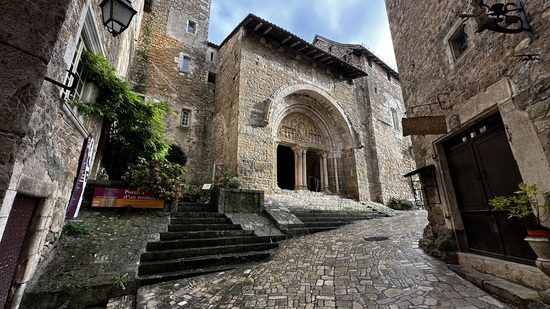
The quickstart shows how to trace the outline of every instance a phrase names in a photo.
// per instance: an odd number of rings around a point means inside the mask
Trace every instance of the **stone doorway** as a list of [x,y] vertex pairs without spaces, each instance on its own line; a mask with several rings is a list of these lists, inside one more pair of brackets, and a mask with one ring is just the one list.
[[279,145],[277,148],[277,181],[279,188],[284,189],[290,190],[294,190],[295,186],[295,162],[294,158],[295,156],[293,151],[290,147]]
[[321,192],[321,166],[320,162],[321,158],[318,153],[312,151],[308,151],[306,156],[307,160],[306,159],[307,179],[307,186],[308,190],[315,192]]

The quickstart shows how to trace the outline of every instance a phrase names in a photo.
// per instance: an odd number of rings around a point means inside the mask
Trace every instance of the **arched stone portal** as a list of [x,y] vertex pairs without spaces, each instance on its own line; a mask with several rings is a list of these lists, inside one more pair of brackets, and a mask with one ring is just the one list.
[[[274,106],[273,125],[277,159],[276,178],[278,187],[284,189],[290,189],[289,183],[294,179],[294,189],[336,193],[356,198],[358,194],[357,187],[357,176],[352,135],[349,129],[349,123],[334,105],[328,100],[321,100],[317,97],[304,93],[296,92],[285,97]],[[288,156],[288,149],[294,153],[294,160],[283,160],[280,156]],[[294,174],[289,173],[293,163]]]

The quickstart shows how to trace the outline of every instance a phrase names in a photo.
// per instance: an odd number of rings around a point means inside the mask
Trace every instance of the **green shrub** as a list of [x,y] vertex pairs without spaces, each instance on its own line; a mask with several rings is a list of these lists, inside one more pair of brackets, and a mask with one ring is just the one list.
[[130,166],[126,173],[121,177],[132,187],[143,192],[151,192],[155,194],[160,198],[166,200],[178,200],[185,192],[187,186],[185,182],[184,177],[186,170],[183,166],[168,161],[164,159],[160,159],[147,161],[141,157],[136,164]]
[[73,221],[68,221],[63,228],[63,233],[64,235],[73,236],[78,236],[89,235],[90,233],[90,226],[84,222],[80,221],[72,220]]
[[212,189],[207,190],[203,190],[201,185],[191,184],[189,184],[186,191],[182,196],[182,200],[186,202],[199,203],[210,203],[213,195]]
[[414,208],[414,204],[411,201],[399,198],[400,197],[391,197],[387,207],[389,207],[395,210],[410,210]]

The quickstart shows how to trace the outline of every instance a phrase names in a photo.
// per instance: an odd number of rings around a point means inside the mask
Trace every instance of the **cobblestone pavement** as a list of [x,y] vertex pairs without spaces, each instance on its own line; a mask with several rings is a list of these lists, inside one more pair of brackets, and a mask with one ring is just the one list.
[[[284,242],[271,260],[246,268],[189,279],[164,283],[141,288],[138,293],[137,308],[336,308],[477,308],[504,308],[508,307],[447,269],[445,264],[424,254],[417,244],[427,220],[425,211],[402,212],[395,217],[363,221],[335,230],[293,239]],[[390,239],[379,241],[366,241],[363,237],[386,236]]]

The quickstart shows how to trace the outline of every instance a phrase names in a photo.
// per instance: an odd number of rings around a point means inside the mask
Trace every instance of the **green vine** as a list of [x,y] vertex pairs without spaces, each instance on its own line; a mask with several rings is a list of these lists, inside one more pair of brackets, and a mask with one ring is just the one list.
[[147,160],[164,158],[169,148],[169,143],[164,122],[165,116],[172,110],[167,102],[148,102],[131,90],[131,85],[126,81],[118,77],[115,70],[102,55],[84,52],[81,60],[84,69],[86,81],[94,83],[99,90],[99,95],[94,102],[72,101],[82,113],[89,115],[99,115],[104,117],[104,137],[106,137],[106,149],[103,158],[103,164],[110,179],[116,180],[120,178],[129,165],[138,161],[140,157]]

